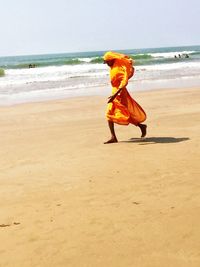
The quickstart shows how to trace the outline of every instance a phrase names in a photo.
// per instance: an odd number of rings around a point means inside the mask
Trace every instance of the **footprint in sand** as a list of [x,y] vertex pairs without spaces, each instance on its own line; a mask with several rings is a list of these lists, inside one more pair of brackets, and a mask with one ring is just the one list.
[[131,202],[134,204],[137,205],[141,204],[138,202],[133,201],[135,202]]
[[[10,224],[0,224],[0,227],[4,228],[2,227],[8,227],[12,225]],[[19,225],[21,223],[19,222],[14,222],[13,225]]]
[[9,224],[0,224],[0,227],[8,227],[12,225]]

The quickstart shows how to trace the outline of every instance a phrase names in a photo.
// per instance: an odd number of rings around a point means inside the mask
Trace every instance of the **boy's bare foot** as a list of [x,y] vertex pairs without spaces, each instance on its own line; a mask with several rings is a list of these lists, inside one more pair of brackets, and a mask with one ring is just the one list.
[[142,134],[141,137],[142,138],[146,136],[147,132],[147,125],[143,124],[140,124],[138,125],[140,129]]
[[104,144],[117,143],[118,142],[117,138],[111,138],[111,139],[105,142],[104,143]]

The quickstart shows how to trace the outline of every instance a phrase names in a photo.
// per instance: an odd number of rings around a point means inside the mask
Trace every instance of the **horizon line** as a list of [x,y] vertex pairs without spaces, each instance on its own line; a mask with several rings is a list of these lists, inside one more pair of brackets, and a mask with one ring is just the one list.
[[132,48],[130,48],[115,49],[97,50],[91,50],[83,51],[65,52],[57,52],[53,53],[53,52],[48,53],[44,53],[28,54],[23,54],[11,55],[7,55],[1,56],[0,54],[0,58],[13,57],[18,57],[23,56],[21,57],[29,56],[33,56],[50,55],[68,54],[71,54],[91,53],[98,52],[103,52],[101,53],[108,51],[127,51],[134,50],[151,49],[166,48],[191,47],[195,47],[200,46],[199,44],[194,44],[196,45],[181,45],[169,46],[151,47]]

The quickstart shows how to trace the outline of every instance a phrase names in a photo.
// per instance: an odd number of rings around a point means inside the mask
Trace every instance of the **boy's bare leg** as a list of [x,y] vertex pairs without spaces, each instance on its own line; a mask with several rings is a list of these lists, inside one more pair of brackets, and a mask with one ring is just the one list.
[[107,140],[109,141],[104,142],[104,144],[114,143],[118,142],[115,132],[114,127],[114,123],[112,121],[108,121],[108,125],[111,133],[111,139]]
[[140,128],[142,135],[141,133],[141,137],[145,137],[147,133],[147,125],[143,124],[138,124],[139,129]]

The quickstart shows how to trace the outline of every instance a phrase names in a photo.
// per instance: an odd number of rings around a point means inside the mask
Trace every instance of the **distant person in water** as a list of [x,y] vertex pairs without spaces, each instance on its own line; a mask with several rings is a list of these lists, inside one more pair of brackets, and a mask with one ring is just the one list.
[[29,68],[35,68],[37,66],[34,64],[29,64]]
[[114,123],[122,125],[127,125],[130,123],[140,128],[141,132],[141,138],[146,136],[147,125],[141,123],[146,120],[146,116],[145,112],[139,104],[132,98],[128,92],[126,87],[129,79],[133,76],[134,72],[133,64],[133,60],[126,55],[114,52],[106,52],[103,58],[105,62],[110,68],[110,76],[112,87],[112,95],[109,97],[106,115],[108,122],[109,130],[110,128],[111,138],[104,144],[114,143],[118,142],[115,132],[114,127]]

